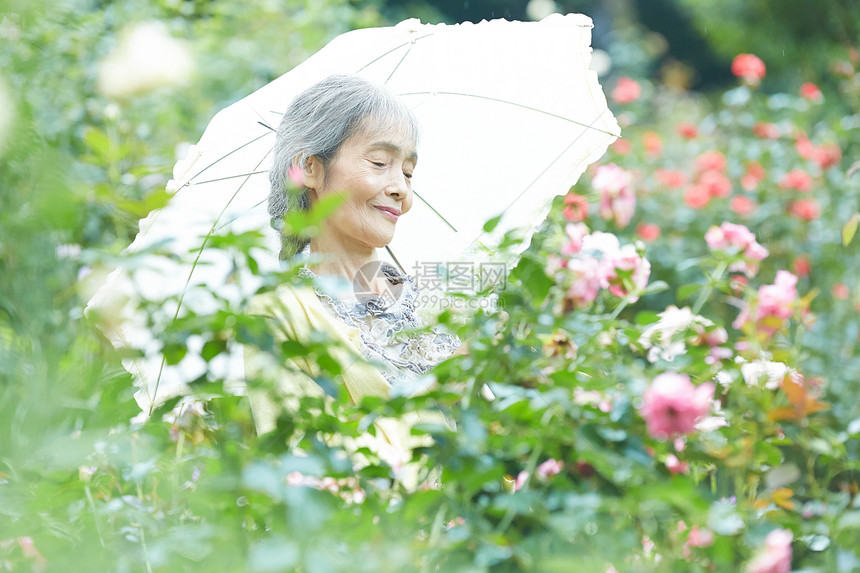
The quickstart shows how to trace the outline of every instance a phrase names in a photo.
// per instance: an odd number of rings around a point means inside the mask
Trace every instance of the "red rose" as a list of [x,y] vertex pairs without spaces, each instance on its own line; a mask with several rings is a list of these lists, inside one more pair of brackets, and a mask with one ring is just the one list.
[[804,255],[799,255],[794,259],[792,267],[795,274],[800,277],[804,277],[808,276],[811,271],[811,264],[808,258]]
[[588,215],[588,202],[586,198],[580,195],[570,192],[564,199],[565,206],[563,211],[563,215],[566,220],[570,222],[580,222],[585,220]]
[[779,128],[775,124],[762,122],[758,122],[753,126],[752,130],[755,135],[761,138],[770,139],[777,139],[780,135]]
[[811,190],[813,182],[812,177],[806,172],[800,169],[796,169],[789,171],[780,181],[778,186],[782,189],[792,189],[803,192],[807,192]]
[[814,199],[800,199],[793,202],[790,207],[790,211],[791,215],[799,219],[810,221],[818,218],[821,214],[821,210],[818,202]]
[[754,201],[743,195],[734,195],[730,201],[730,209],[737,214],[744,216],[748,215],[754,212],[757,206]]
[[695,209],[700,209],[706,207],[710,201],[711,197],[706,186],[700,185],[692,185],[686,189],[684,197],[684,202],[689,206]]
[[766,70],[765,65],[761,59],[752,54],[738,54],[733,60],[731,67],[732,73],[746,82],[753,85],[757,85],[766,74]]
[[693,139],[699,136],[697,125],[693,123],[689,122],[682,122],[676,125],[676,130],[678,134],[687,139]]
[[805,98],[809,100],[813,100],[818,101],[822,99],[822,93],[818,86],[810,82],[805,82],[800,88],[800,95]]
[[641,87],[638,82],[628,77],[620,77],[611,93],[611,97],[616,103],[623,104],[631,103],[637,100],[641,94]]
[[652,242],[661,236],[661,228],[657,225],[653,223],[640,223],[636,229],[638,236],[647,242]]

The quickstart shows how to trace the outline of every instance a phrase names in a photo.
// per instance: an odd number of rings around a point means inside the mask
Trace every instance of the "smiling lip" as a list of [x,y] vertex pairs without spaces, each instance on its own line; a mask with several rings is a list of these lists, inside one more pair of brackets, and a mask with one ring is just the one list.
[[398,219],[401,214],[401,211],[390,207],[375,206],[375,208],[382,212],[390,218],[395,221]]

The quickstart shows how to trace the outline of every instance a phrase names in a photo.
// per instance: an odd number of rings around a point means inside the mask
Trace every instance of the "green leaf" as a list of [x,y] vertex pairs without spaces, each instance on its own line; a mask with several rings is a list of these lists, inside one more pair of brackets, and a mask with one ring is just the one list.
[[304,345],[297,341],[291,339],[287,339],[281,343],[281,349],[285,357],[305,356],[308,352],[308,349]]
[[225,340],[216,339],[214,340],[210,340],[205,343],[201,351],[201,357],[207,362],[221,353],[226,351],[227,344]]
[[665,281],[659,280],[648,284],[643,293],[644,295],[657,293],[662,292],[668,290],[669,286]]
[[686,299],[690,297],[701,289],[703,285],[696,283],[686,284],[678,288],[678,292],[677,297],[680,300]]
[[856,234],[857,228],[860,223],[860,213],[855,213],[844,226],[842,230],[842,241],[844,246],[848,246],[851,242]]
[[651,324],[657,322],[659,319],[657,311],[644,310],[637,313],[635,319],[635,323],[640,326]]
[[174,365],[180,362],[184,358],[187,353],[187,348],[184,344],[173,343],[165,345],[165,346],[162,352],[165,360],[168,365]]
[[483,226],[483,230],[488,233],[492,232],[496,227],[500,221],[504,213],[496,216],[488,220]]
[[307,237],[315,235],[318,231],[320,223],[337,210],[338,207],[345,201],[345,197],[338,193],[333,193],[322,197],[312,206],[311,210],[307,212],[295,211],[288,213],[284,220],[285,224],[285,230],[294,235],[299,236]]
[[523,257],[511,273],[511,280],[519,280],[526,288],[533,299],[537,301],[543,301],[546,297],[553,284],[553,282],[546,274],[542,265],[532,259],[527,257]]
[[110,140],[104,131],[103,131],[93,127],[87,129],[84,135],[85,144],[98,156],[104,157],[108,155],[110,148]]

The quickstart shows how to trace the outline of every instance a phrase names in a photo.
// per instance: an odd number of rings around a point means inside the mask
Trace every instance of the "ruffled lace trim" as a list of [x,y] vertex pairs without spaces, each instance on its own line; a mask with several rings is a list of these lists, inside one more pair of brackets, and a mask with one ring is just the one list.
[[[416,312],[415,303],[420,293],[412,277],[401,273],[393,265],[382,263],[382,271],[392,285],[402,285],[400,296],[388,306],[382,296],[372,296],[363,301],[352,295],[333,296],[317,287],[313,288],[318,297],[334,314],[348,325],[359,329],[363,356],[371,362],[380,362],[388,367],[380,371],[392,386],[414,380],[448,357],[462,345],[460,339],[436,327],[431,327],[431,332],[413,332],[423,326]],[[304,266],[298,273],[307,278],[316,279],[320,277]]]

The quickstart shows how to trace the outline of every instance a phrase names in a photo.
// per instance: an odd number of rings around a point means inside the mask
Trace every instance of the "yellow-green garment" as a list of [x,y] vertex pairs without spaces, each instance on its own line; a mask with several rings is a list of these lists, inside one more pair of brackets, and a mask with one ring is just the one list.
[[[391,386],[378,370],[364,359],[360,351],[360,330],[345,323],[331,314],[319,299],[313,289],[307,286],[280,285],[277,289],[255,297],[249,306],[248,314],[270,317],[276,341],[293,340],[304,342],[309,340],[312,332],[323,333],[340,344],[328,352],[341,366],[343,371],[336,381],[342,383],[353,403],[358,403],[366,396],[390,397]],[[324,396],[324,391],[312,380],[319,374],[319,366],[305,357],[290,359],[283,365],[275,364],[272,356],[250,347],[244,347],[246,378],[249,382],[248,393],[258,433],[263,434],[274,429],[280,408],[296,409],[299,396]],[[410,435],[410,426],[416,422],[445,423],[443,416],[436,412],[421,411],[401,419],[381,418],[376,421],[377,437],[366,434],[355,445],[367,446],[393,466],[404,465],[412,458],[412,448],[427,444],[428,440]],[[272,400],[269,392],[252,386],[253,380],[275,378],[280,403]]]

